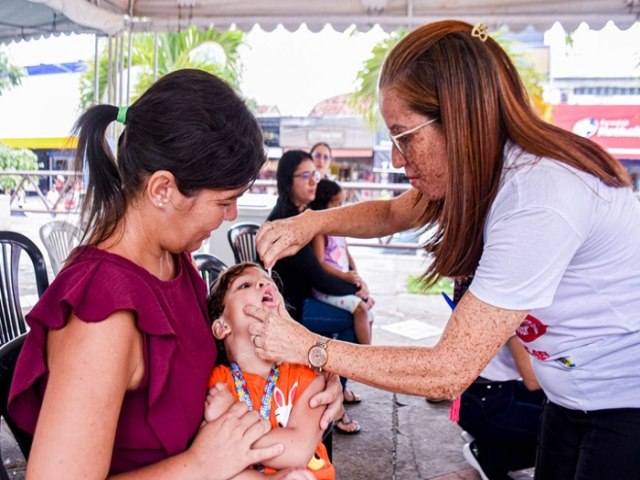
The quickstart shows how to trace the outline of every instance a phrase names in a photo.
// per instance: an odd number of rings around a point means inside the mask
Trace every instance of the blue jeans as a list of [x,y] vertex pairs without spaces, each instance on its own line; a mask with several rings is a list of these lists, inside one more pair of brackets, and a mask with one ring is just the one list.
[[[345,310],[340,309],[319,301],[313,298],[305,299],[302,312],[302,324],[311,331],[328,337],[347,342],[357,343],[354,327],[354,322],[353,315]],[[340,377],[344,390],[346,383],[346,378]]]
[[640,471],[640,408],[627,408],[587,411],[569,410],[549,401],[544,407],[540,443],[536,463],[535,478],[542,480],[572,480],[627,479],[637,478]]

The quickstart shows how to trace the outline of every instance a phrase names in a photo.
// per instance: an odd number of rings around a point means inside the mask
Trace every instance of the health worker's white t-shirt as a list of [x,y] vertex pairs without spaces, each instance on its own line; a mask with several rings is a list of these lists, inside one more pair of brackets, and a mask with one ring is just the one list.
[[509,143],[506,148],[502,182],[487,219],[484,235],[484,250],[470,289],[482,302],[505,309],[531,311],[516,333],[527,349],[536,359],[533,364],[540,383],[551,401],[567,408],[586,411],[611,408],[640,407],[640,203],[629,188],[609,188],[597,178],[550,159],[540,159]]

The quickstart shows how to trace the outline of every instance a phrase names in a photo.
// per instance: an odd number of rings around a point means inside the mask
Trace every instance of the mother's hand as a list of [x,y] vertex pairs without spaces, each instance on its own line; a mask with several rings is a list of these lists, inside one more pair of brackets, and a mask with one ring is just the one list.
[[[249,331],[258,357],[266,360],[308,365],[308,350],[315,342],[318,335],[312,333],[300,324],[291,318],[283,304],[280,304],[276,312],[253,306],[244,306],[244,313],[257,319],[249,325]],[[314,396],[310,400],[310,407],[315,408],[323,405],[327,407],[320,421],[320,428],[325,430],[342,409],[342,388],[338,376],[330,373],[325,373],[326,378],[325,389]]]
[[319,231],[319,223],[312,219],[314,211],[308,210],[296,216],[284,219],[265,222],[260,228],[256,236],[256,248],[265,268],[270,268],[275,264],[278,259],[295,254],[303,247],[308,244]]
[[244,306],[244,313],[257,319],[249,325],[249,332],[252,337],[252,341],[255,347],[255,352],[258,357],[267,360],[307,365],[307,351],[313,344],[315,340],[315,335],[291,318],[281,302],[276,312],[255,306]]

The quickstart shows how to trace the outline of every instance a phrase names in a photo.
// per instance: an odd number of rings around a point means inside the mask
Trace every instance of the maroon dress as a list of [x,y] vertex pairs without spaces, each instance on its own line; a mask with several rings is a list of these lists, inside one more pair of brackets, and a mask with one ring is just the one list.
[[208,379],[216,358],[216,348],[206,315],[206,288],[186,253],[176,257],[177,273],[174,279],[164,282],[123,257],[91,247],[81,247],[75,260],[62,270],[26,318],[30,328],[17,364],[9,399],[9,413],[22,429],[33,434],[40,410],[48,376],[45,353],[47,331],[63,328],[72,312],[85,322],[100,322],[118,310],[132,311],[143,339],[145,366],[144,376],[139,387],[126,393],[118,423],[110,471],[116,473],[132,470],[161,460],[186,450],[202,419]]

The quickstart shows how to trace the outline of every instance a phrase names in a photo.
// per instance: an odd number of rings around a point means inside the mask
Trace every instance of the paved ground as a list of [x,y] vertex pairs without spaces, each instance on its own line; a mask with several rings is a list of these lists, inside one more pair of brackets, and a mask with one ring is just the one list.
[[[349,414],[362,425],[361,434],[350,436],[334,434],[334,458],[338,479],[440,479],[479,479],[477,473],[469,467],[462,455],[462,441],[459,427],[448,420],[449,403],[432,404],[419,397],[391,393],[351,382],[351,387],[364,398],[362,404],[348,406]],[[376,299],[374,333],[374,344],[396,344],[433,345],[437,340],[448,318],[449,308],[439,295],[427,296],[407,293],[406,279],[409,274],[419,274],[424,268],[424,257],[415,253],[406,254],[365,247],[351,248],[359,271],[368,284],[373,295]],[[42,248],[38,233],[39,226],[52,218],[45,215],[33,214],[29,216],[12,216],[9,229],[26,234]],[[3,427],[0,445],[3,455],[10,454],[9,465],[15,468],[13,478],[23,478],[23,465],[19,456],[9,444],[5,428]]]

